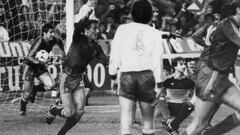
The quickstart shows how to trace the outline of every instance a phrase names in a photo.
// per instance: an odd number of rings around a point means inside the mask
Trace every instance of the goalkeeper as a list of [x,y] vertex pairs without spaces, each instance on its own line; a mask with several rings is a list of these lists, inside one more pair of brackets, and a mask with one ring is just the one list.
[[[25,63],[26,63],[24,72],[23,81],[24,89],[22,94],[20,112],[21,110],[21,115],[25,115],[26,113],[26,106],[29,100],[33,103],[34,103],[35,98],[37,91],[42,91],[51,90],[55,85],[55,83],[53,79],[48,71],[46,67],[47,67],[48,60],[39,59],[39,57],[36,57],[36,54],[42,52],[42,51],[48,53],[50,52],[55,44],[58,44],[64,55],[64,47],[61,41],[56,39],[54,35],[54,27],[49,24],[45,24],[42,28],[42,36],[36,38],[31,47],[28,55],[26,58]],[[35,86],[34,83],[34,79],[35,77],[41,81],[41,83],[40,84]]]

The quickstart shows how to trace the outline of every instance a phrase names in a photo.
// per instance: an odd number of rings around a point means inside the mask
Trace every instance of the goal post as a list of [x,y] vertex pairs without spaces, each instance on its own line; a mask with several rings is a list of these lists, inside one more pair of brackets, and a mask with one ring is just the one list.
[[74,29],[74,0],[67,0],[66,2],[66,6],[65,10],[67,11],[66,14],[66,36],[67,34],[66,39],[65,52],[67,53],[69,49],[72,42],[72,38]]
[[[8,41],[1,41],[0,37],[0,106],[6,103],[8,107],[11,100],[12,101],[18,103],[20,97],[23,90],[23,79],[24,69],[23,58],[28,55],[28,52],[34,39],[40,35],[42,31],[41,29],[44,24],[49,23],[53,24],[55,26],[56,32],[55,36],[63,41],[64,41],[66,54],[69,49],[72,42],[72,38],[74,30],[74,22],[75,14],[78,13],[85,0],[0,0],[0,19],[4,19],[0,23],[0,29],[2,25],[8,32],[10,40]],[[99,90],[109,90],[110,86],[109,79],[106,68],[100,61],[94,60],[87,67],[86,71],[90,81],[94,83],[94,89]],[[59,64],[52,64],[48,66],[48,69],[58,85],[61,71],[61,65],[58,58],[61,57],[61,52],[58,46],[54,47],[52,53],[53,57],[53,61]],[[36,104],[41,105],[45,105],[45,104],[53,101],[54,97],[52,97],[50,92],[46,92],[44,93],[39,93],[36,98]],[[102,45],[106,44],[104,52],[108,53],[108,41],[99,41]],[[36,81],[35,84],[39,83],[41,82]],[[19,106],[16,103],[15,108]]]
[[[9,41],[2,40],[2,33],[0,33],[0,105],[7,104],[11,103],[8,101],[16,101],[13,99],[19,99],[20,96],[23,89],[23,73],[24,67],[22,63],[22,58],[27,56],[29,50],[34,39],[41,35],[42,30],[41,29],[44,24],[48,23],[52,24],[55,28],[57,38],[60,39],[66,43],[65,48],[68,49],[71,43],[73,28],[73,17],[74,19],[73,10],[73,0],[0,0],[0,28],[5,29],[8,33],[9,37]],[[48,66],[48,69],[55,80],[58,81],[59,79],[59,74],[61,71],[61,65],[57,64],[52,64]],[[46,95],[51,93],[43,93],[37,96],[37,102],[35,103],[42,105],[46,102],[52,101],[52,96]],[[52,53],[54,62],[58,63],[61,53],[58,48],[58,46],[54,46]]]

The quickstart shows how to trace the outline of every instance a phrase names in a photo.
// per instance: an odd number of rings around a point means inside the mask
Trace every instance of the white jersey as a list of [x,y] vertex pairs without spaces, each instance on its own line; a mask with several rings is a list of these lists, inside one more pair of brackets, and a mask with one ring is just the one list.
[[132,22],[128,24],[126,24],[120,25],[117,30],[111,45],[110,61],[109,68],[109,74],[112,75],[118,74],[117,73],[118,68],[120,72],[125,72],[138,71],[149,70],[153,71],[156,82],[162,82],[162,75],[163,63],[162,58],[163,54],[162,39],[162,33],[159,31],[148,25]]

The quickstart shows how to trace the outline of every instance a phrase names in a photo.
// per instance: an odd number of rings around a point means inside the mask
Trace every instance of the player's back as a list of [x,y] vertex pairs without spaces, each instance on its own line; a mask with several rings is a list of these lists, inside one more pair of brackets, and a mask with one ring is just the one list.
[[[119,26],[119,27],[116,33],[113,42],[112,46],[113,45],[119,46],[119,50],[121,54],[120,57],[121,61],[120,70],[123,71],[139,71],[149,69],[151,69],[153,53],[154,49],[156,49],[156,45],[157,47],[158,48],[162,46],[161,41],[162,40],[160,31],[159,31],[148,25],[132,22],[133,23],[126,24]],[[158,49],[160,54],[162,50],[163,49]]]

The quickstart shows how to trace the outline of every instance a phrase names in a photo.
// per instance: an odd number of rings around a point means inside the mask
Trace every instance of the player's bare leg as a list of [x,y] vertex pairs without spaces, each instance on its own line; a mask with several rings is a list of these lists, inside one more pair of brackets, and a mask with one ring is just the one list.
[[32,94],[33,77],[34,79],[33,74],[29,69],[29,66],[26,65],[24,69],[24,73],[23,80],[24,80],[23,85],[24,87],[21,99],[20,105],[20,109],[21,113],[20,115],[25,115],[26,113],[26,106],[28,102],[31,92]]
[[49,112],[47,116],[46,117],[46,122],[49,124],[51,124],[57,115],[61,117],[67,118],[65,123],[59,132],[58,135],[65,135],[66,132],[70,130],[73,126],[77,124],[81,117],[84,112],[83,109],[85,104],[85,100],[84,87],[80,87],[80,89],[77,89],[80,83],[82,77],[72,78],[66,74],[65,73],[62,77],[60,85],[60,93],[63,105],[63,107],[58,107],[54,105],[50,106]]
[[240,60],[238,55],[235,63],[234,70],[235,71],[234,74],[235,72],[236,84],[239,88],[240,86]]
[[90,94],[91,90],[88,88],[84,88],[85,100],[85,105],[87,106],[88,105],[88,101]]
[[[166,127],[168,127],[168,129],[173,129],[171,128],[175,129],[173,128],[177,129],[181,122],[193,111],[194,107],[193,105],[195,105],[197,101],[197,96],[195,94],[194,92],[194,94],[191,100],[190,99],[190,104],[186,106],[185,104],[182,109],[183,110],[185,109],[185,111],[182,111],[180,112],[179,116],[178,116],[170,123],[167,125],[166,123]],[[218,104],[217,104],[209,116],[207,122],[208,120],[207,129],[210,128],[211,128],[211,120],[218,109],[220,105]]]
[[33,103],[35,102],[35,98],[37,94],[37,92],[45,92],[46,90],[50,90],[55,86],[55,82],[54,81],[48,72],[46,72],[44,73],[38,77],[39,82],[40,81],[38,85],[34,85],[32,81],[32,85],[33,84],[32,88],[31,92],[32,91],[30,95],[29,96],[29,100]]
[[[77,90],[73,93],[72,97],[74,101],[75,109],[71,108],[69,115],[66,117],[68,117],[65,123],[61,129],[58,133],[58,135],[65,135],[65,133],[71,129],[71,128],[75,126],[80,119],[84,112],[85,100],[85,96],[84,91],[82,88],[81,90]],[[74,114],[72,114],[73,110],[75,110]],[[66,107],[65,105],[64,107]],[[64,104],[64,101],[63,102]],[[65,108],[64,109],[65,111]]]
[[66,92],[68,93],[65,93],[61,94],[61,98],[63,103],[63,107],[58,107],[55,105],[51,105],[48,112],[46,116],[46,122],[47,124],[51,124],[54,120],[56,117],[57,116],[64,117],[62,118],[67,118],[73,116],[75,111],[75,106],[72,98],[72,96],[73,98],[72,93]]
[[[221,134],[225,133],[230,130],[239,125],[240,123],[240,118],[238,113],[236,114],[232,114],[230,115],[224,120],[217,125],[205,132],[205,134],[210,134],[214,133]],[[194,121],[195,124],[191,124],[187,129],[187,134],[190,135],[196,135],[200,134],[203,129],[206,128],[206,124],[208,120],[205,118],[209,118],[205,115],[208,115],[212,113],[210,112],[206,114],[205,114],[208,110],[209,107],[206,106],[206,104],[202,106],[205,108],[200,109],[200,111],[203,110],[205,111],[200,112],[196,110],[196,117],[193,118],[195,119],[199,119],[199,121]],[[231,87],[223,93],[222,98],[222,102],[227,105],[237,110],[238,111],[240,111],[240,101],[238,100],[240,96],[240,92],[238,88],[235,86],[233,86]],[[199,107],[199,102],[197,102],[196,107],[200,108]],[[211,102],[207,104],[214,104]],[[204,117],[199,117],[199,116],[203,116]],[[218,129],[221,127],[221,130]],[[205,101],[206,103],[208,102],[206,101]],[[214,109],[211,110],[214,111]]]
[[20,105],[21,104],[20,108],[21,114],[19,115],[25,115],[26,113],[26,106],[28,102],[30,95],[32,94],[33,80],[24,80],[24,85],[23,83],[24,87],[24,90],[22,96],[21,101]]
[[240,91],[238,87],[234,86],[232,87],[231,87],[223,94],[222,99],[223,103],[236,110],[236,112],[226,117],[223,121],[219,123],[215,126],[206,131],[204,134],[205,135],[217,134],[220,135],[225,133],[240,125],[240,100],[239,102],[240,95]]
[[119,95],[119,100],[121,115],[120,121],[121,125],[121,133],[122,135],[126,135],[131,134],[131,129],[133,118],[132,113],[133,115],[133,108],[135,104],[135,102],[134,101],[124,97],[120,96]]
[[51,90],[55,85],[55,83],[49,72],[46,72],[44,73],[37,78],[44,84],[44,89],[47,90]]
[[63,118],[68,118],[74,115],[75,111],[76,111],[75,109],[75,105],[73,100],[73,96],[72,93],[68,92],[65,91],[65,92],[61,90],[60,93],[61,91],[61,97],[63,105],[63,107],[59,107],[52,105],[50,106],[49,111],[46,117],[46,120],[47,124],[51,124],[55,118],[56,116],[65,117]]
[[40,81],[38,85],[34,85],[33,83],[32,90],[32,91],[30,95],[29,94],[29,99],[33,104],[35,101],[35,97],[36,99],[37,92],[45,92],[46,90],[50,90],[55,86],[55,82],[54,81],[48,72],[46,72],[44,73],[38,77],[39,82]]
[[222,98],[222,102],[230,107],[231,107],[236,110],[239,111],[240,111],[240,99],[239,101],[240,95],[240,89],[235,86],[230,87],[227,91],[226,91],[223,93]]
[[153,117],[154,115],[154,108],[150,103],[144,102],[141,101],[139,104],[142,116],[142,131],[143,135],[154,135]]
[[138,102],[136,102],[133,107],[133,113],[132,111],[133,115],[132,113],[133,119],[133,124],[141,125],[141,118],[139,122],[137,119],[137,109],[138,107],[137,106]]
[[200,135],[203,130],[208,126],[209,114],[213,114],[212,113],[215,109],[213,108],[215,108],[217,104],[209,101],[203,101],[202,99],[198,98],[196,99],[195,110],[195,115],[193,120],[191,124],[187,127],[186,132],[187,133],[183,133],[181,134],[194,135]]

